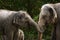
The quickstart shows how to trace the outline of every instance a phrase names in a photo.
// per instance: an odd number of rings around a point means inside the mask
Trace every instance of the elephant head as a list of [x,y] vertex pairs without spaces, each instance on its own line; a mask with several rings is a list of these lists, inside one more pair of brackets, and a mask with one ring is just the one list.
[[46,4],[42,6],[41,11],[39,17],[39,19],[38,24],[41,30],[41,32],[44,32],[44,26],[45,26],[50,23],[55,23],[57,16],[57,14],[55,8],[54,9],[53,4]]
[[18,26],[23,27],[30,26],[31,25],[36,27],[39,32],[40,30],[38,24],[34,21],[26,11],[18,11],[18,13],[16,13],[13,19],[13,24],[20,25]]

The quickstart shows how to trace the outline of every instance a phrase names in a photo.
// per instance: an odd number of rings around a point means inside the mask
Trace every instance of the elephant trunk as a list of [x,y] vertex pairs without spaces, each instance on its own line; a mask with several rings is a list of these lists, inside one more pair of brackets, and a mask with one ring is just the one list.
[[34,20],[30,20],[30,23],[33,27],[34,25],[39,33],[40,31],[39,25],[34,21]]

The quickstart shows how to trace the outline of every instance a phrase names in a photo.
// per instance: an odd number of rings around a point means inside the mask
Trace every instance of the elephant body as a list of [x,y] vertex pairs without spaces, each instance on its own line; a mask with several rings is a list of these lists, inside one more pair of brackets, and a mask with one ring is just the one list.
[[[40,30],[38,24],[34,21],[26,11],[21,11],[23,10],[17,11],[13,11],[0,9],[0,29],[2,40],[17,40],[15,39],[19,40],[21,39],[17,39],[18,34],[19,36],[20,34],[19,33],[19,29],[22,27],[26,27],[31,26],[31,25],[36,27],[39,32]],[[24,40],[23,38],[22,40]],[[16,35],[17,35],[17,36],[16,36]]]
[[[2,31],[2,36],[3,34],[2,38],[3,36],[3,40],[12,40],[13,38],[14,31],[18,28],[13,27],[15,26],[13,25],[12,24],[13,17],[12,14],[13,13],[7,12],[7,10],[4,10],[4,13],[1,9],[0,13],[1,17],[0,15],[0,29],[1,27],[0,31]],[[6,12],[6,15],[5,13]],[[10,15],[11,15],[11,16],[10,17]],[[6,36],[5,37],[5,35],[6,35]]]
[[41,11],[39,17],[38,25],[39,25],[42,31],[40,32],[44,32],[44,26],[46,26],[46,25],[51,23],[55,26],[54,27],[51,40],[60,40],[60,3],[55,3],[57,4],[46,4],[41,7]]

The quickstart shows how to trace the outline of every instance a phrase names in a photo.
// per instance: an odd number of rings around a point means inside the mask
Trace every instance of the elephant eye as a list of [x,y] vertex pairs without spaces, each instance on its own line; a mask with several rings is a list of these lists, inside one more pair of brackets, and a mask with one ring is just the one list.
[[44,19],[45,19],[48,17],[46,16],[41,17]]
[[26,17],[25,19],[27,20],[29,18]]
[[22,17],[18,17],[21,19],[22,19]]
[[46,15],[42,17],[44,20],[49,20],[49,16],[46,16]]
[[22,15],[19,16],[20,20],[21,19],[25,17]]

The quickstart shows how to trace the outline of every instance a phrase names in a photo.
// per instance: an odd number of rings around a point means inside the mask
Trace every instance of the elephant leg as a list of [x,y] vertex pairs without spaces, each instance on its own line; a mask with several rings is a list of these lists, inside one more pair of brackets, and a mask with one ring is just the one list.
[[7,38],[6,33],[4,28],[0,28],[2,29],[1,32],[2,32],[1,36],[1,40],[6,40]]
[[43,33],[39,32],[38,33],[38,40],[42,40]]
[[1,40],[6,40],[7,36],[6,38],[6,35],[2,35],[1,38]]
[[7,33],[6,34],[4,37],[6,37],[6,40],[13,40],[13,34],[15,34],[11,31],[10,33],[10,31]]
[[19,31],[18,35],[19,33],[18,37],[19,35],[19,40],[24,40],[24,32],[21,30],[17,30]]
[[14,40],[24,40],[24,32],[22,30],[18,29],[18,31],[15,31],[14,38]]
[[14,33],[13,40],[18,40],[18,31],[17,29]]
[[52,31],[52,35],[51,40],[56,40],[56,27],[54,27],[54,29]]

